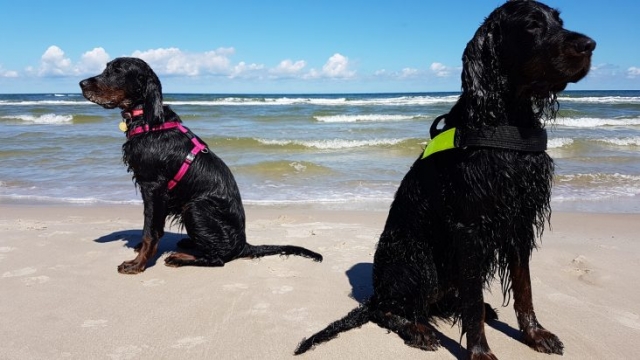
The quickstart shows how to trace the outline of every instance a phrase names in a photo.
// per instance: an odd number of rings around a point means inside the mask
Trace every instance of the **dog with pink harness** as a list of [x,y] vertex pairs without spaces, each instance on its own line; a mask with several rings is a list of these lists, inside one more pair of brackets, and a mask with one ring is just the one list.
[[124,57],[109,62],[101,74],[81,81],[80,86],[86,99],[108,109],[121,108],[123,121],[119,128],[126,133],[126,140],[123,146],[123,160],[141,192],[144,208],[144,221],[141,244],[137,247],[138,255],[132,260],[123,262],[118,268],[119,273],[134,274],[144,271],[149,260],[156,255],[159,240],[163,237],[166,219],[171,218],[184,226],[188,236],[176,244],[182,249],[164,258],[167,266],[223,266],[226,262],[239,258],[253,258],[271,255],[296,255],[309,258],[315,261],[322,261],[322,255],[305,248],[291,245],[252,245],[247,243],[245,231],[245,214],[238,186],[230,170],[223,161],[210,150],[206,143],[183,125],[179,116],[168,106],[164,105],[160,81],[148,64],[141,59]]

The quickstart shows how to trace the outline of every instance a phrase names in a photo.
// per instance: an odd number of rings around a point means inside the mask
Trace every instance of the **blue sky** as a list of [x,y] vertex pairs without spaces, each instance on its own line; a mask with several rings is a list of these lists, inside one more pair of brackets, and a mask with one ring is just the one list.
[[[0,93],[79,92],[78,81],[101,72],[106,62],[120,56],[138,56],[149,62],[160,77],[165,92],[212,93],[298,93],[456,91],[460,89],[461,54],[465,46],[485,17],[504,0],[449,0],[445,1],[403,0],[352,1],[320,0],[153,1],[128,0],[86,1],[21,0],[1,2],[0,30]],[[547,5],[560,9],[567,28],[589,35],[598,42],[590,75],[578,84],[570,85],[568,89],[640,89],[640,24],[640,2],[636,0],[546,0]]]

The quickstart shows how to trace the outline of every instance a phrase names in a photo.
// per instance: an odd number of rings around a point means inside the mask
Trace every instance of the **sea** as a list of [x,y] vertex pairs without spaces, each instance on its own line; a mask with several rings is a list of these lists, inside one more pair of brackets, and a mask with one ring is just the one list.
[[[332,209],[354,209],[387,211],[399,183],[428,141],[430,124],[437,116],[448,112],[460,93],[441,93],[341,94],[164,94],[164,101],[178,113],[188,127],[206,141],[210,147],[231,169],[238,183],[244,203],[259,206],[275,206],[300,204]],[[0,203],[49,204],[141,204],[141,198],[123,164],[121,148],[126,136],[117,128],[121,118],[119,110],[107,110],[87,101],[79,93],[53,94],[0,94]],[[566,91],[559,95],[560,110],[555,121],[547,125],[549,133],[548,153],[555,159],[556,168],[552,198],[552,210],[587,212],[640,213],[640,91]]]

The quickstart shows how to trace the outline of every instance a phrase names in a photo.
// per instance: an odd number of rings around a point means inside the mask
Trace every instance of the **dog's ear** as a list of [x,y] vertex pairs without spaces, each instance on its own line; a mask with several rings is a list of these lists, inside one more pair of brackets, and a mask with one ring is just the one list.
[[472,40],[468,43],[463,55],[462,86],[463,93],[469,96],[470,108],[475,114],[468,114],[471,119],[480,117],[486,122],[491,122],[495,116],[501,114],[502,104],[502,94],[504,85],[502,81],[503,77],[500,73],[500,56],[497,52],[501,38],[500,30],[496,20],[487,19],[483,25],[478,29]]
[[147,124],[152,125],[164,123],[163,101],[161,84],[156,75],[152,73],[147,77],[147,81],[145,87],[144,96],[143,115]]

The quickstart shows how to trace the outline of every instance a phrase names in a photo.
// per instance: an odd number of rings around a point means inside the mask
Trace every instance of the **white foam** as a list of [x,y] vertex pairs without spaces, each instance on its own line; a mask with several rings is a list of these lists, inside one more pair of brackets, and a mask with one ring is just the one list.
[[66,124],[72,122],[74,116],[69,115],[43,114],[39,116],[27,115],[3,116],[2,115],[2,119],[16,119],[24,122],[36,124]]
[[600,96],[596,97],[559,97],[557,101],[562,102],[596,103],[605,104],[640,104],[640,97],[609,96]]
[[555,123],[559,126],[581,128],[594,128],[608,126],[636,126],[640,125],[640,118],[624,118],[620,119],[600,118],[558,118]]
[[333,149],[341,149],[374,146],[386,146],[395,145],[405,140],[403,139],[384,139],[362,140],[348,140],[340,139],[318,140],[303,141],[299,140],[280,140],[258,139],[259,142],[266,145],[281,145],[279,146],[296,145],[324,150]]
[[30,101],[10,101],[2,100],[0,102],[0,106],[31,106],[50,105],[54,106],[67,105],[75,105],[73,106],[82,105],[93,105],[93,103],[88,101],[80,101],[58,100],[52,100]]
[[423,115],[394,115],[372,114],[361,114],[359,115],[344,115],[322,116],[316,116],[313,118],[320,122],[333,123],[342,123],[365,122],[380,122],[397,121],[401,121],[412,120]]
[[616,173],[609,174],[605,173],[584,174],[583,173],[558,176],[555,181],[552,199],[555,201],[595,201],[608,199],[633,197],[640,195],[640,176]]
[[552,149],[561,148],[573,144],[574,140],[570,138],[566,138],[562,137],[564,138],[553,138],[548,140],[547,147],[548,149]]
[[52,203],[75,204],[112,204],[117,205],[138,204],[142,203],[142,200],[124,200],[120,201],[116,200],[105,200],[92,197],[79,198],[65,197],[58,197],[42,195],[25,195],[12,194],[8,195],[0,195],[0,201],[4,202],[33,203]]
[[615,138],[606,138],[596,139],[596,141],[618,146],[640,146],[640,136],[635,136],[637,137]]
[[337,98],[309,97],[276,97],[272,98],[246,97],[230,97],[212,100],[202,101],[165,101],[164,103],[170,105],[186,105],[209,106],[270,106],[303,105],[334,106],[371,106],[375,105],[390,106],[425,105],[455,103],[458,99],[458,95],[450,95],[446,96],[408,96],[386,97],[378,97],[357,99]]

